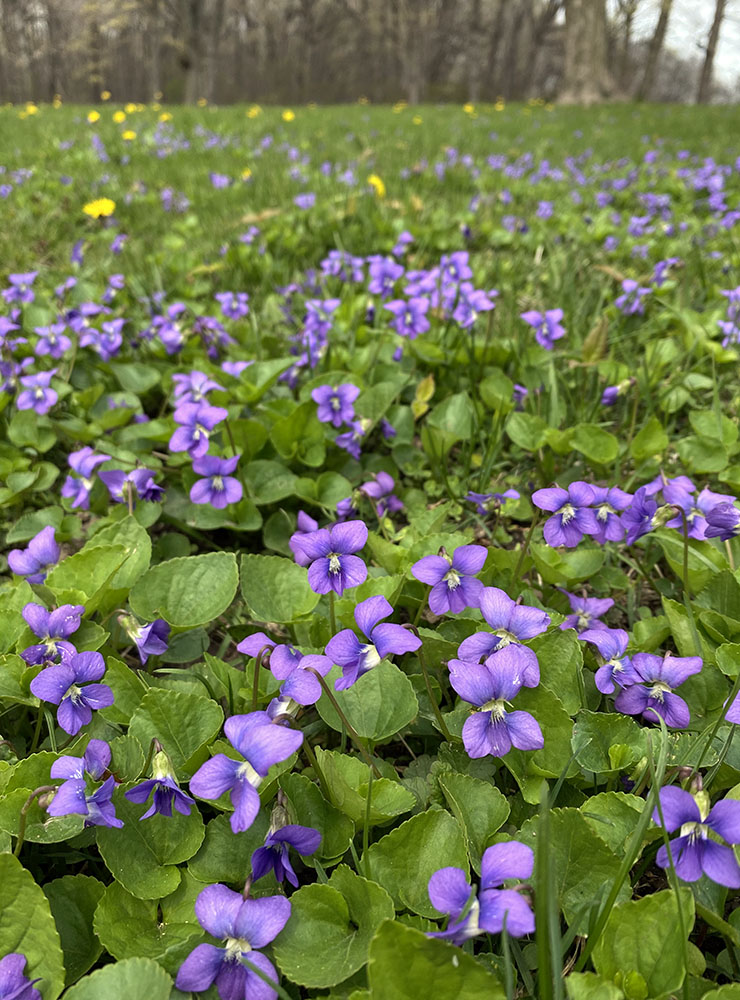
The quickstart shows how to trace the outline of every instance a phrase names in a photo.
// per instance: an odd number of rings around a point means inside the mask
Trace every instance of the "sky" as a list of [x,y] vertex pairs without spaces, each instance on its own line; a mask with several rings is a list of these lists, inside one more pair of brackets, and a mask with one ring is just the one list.
[[[693,50],[694,54],[702,56],[704,51],[698,47],[697,43],[705,45],[714,14],[715,0],[674,0],[666,38],[667,47],[680,51]],[[727,9],[722,25],[714,66],[715,77],[724,83],[732,85],[740,78],[740,0],[728,0]],[[650,37],[658,18],[659,0],[641,0],[634,24],[635,37]]]

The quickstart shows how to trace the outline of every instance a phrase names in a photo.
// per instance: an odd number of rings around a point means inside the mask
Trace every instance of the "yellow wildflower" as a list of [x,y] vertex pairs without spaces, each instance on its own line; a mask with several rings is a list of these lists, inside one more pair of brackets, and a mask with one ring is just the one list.
[[115,203],[112,199],[103,197],[89,202],[83,206],[83,212],[92,218],[96,219],[111,216],[116,208]]
[[386,188],[384,183],[380,177],[375,174],[370,174],[367,179],[368,184],[373,188],[378,198],[384,198],[386,193]]
[[282,112],[282,120],[286,122],[292,122],[295,118],[295,114],[291,109],[287,109]]
[[137,132],[130,130],[125,130],[122,134],[122,139],[125,141],[132,141],[136,139]]
[[137,106],[135,103],[129,102],[124,107],[126,114],[134,114],[137,110]]
[[412,123],[415,125],[419,125],[422,124],[423,118],[419,115],[415,115],[412,119]]
[[252,119],[256,118],[260,114],[262,109],[259,105],[252,105],[246,112],[247,117]]
[[196,102],[198,107],[205,107],[208,103],[207,99],[203,97],[201,97]]
[[100,97],[102,101],[106,101],[110,100],[111,96],[111,92],[109,90],[105,90],[101,92]]
[[475,111],[475,107],[473,103],[469,102],[463,105],[463,111],[467,114],[473,114]]
[[164,112],[159,115],[159,121],[163,122],[172,121],[172,114],[168,112]]
[[97,122],[100,118],[100,113],[96,110],[91,110],[87,115],[87,121],[92,124]]
[[242,180],[247,181],[252,175],[252,170],[246,166],[241,172],[241,176]]
[[113,121],[117,124],[123,123],[126,119],[126,113],[121,110],[117,110],[113,115]]

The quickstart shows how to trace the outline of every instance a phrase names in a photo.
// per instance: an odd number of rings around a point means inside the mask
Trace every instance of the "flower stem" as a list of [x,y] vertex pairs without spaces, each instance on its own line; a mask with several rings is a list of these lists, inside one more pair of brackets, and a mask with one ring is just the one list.
[[539,518],[536,513],[533,518],[521,548],[518,561],[512,573],[511,584],[512,589],[517,582],[518,582],[529,547],[534,530]]
[[327,800],[330,801],[330,792],[329,787],[322,769],[318,763],[318,761],[307,737],[304,734],[304,739],[302,747],[309,764],[314,771],[318,779],[322,792]]
[[40,737],[42,722],[44,717],[43,708],[43,703],[40,703],[39,705],[35,729],[33,738],[30,750],[30,754],[32,754],[36,751]]
[[28,812],[35,799],[41,795],[51,791],[56,791],[58,786],[46,785],[35,789],[28,798],[21,809],[19,816],[18,834],[16,844],[13,852],[15,857],[19,857],[22,846],[24,842],[27,818]]
[[259,684],[260,668],[263,664],[269,662],[269,656],[272,646],[266,645],[259,650],[255,660],[253,679],[252,702],[252,711],[257,711],[259,700]]
[[[421,667],[426,689],[439,727],[446,741],[450,743],[452,738],[438,704],[434,695],[429,674],[421,646],[416,652]],[[414,625],[408,624],[402,626],[412,632],[421,640],[418,630]]]
[[337,629],[336,623],[335,602],[335,594],[333,590],[329,592],[329,606],[330,624],[332,635],[336,635]]
[[348,734],[360,752],[365,761],[374,773],[376,778],[380,778],[381,774],[358,734],[347,719],[345,714],[339,705],[333,693],[322,675],[311,667],[307,668],[316,676],[323,690],[343,724]]

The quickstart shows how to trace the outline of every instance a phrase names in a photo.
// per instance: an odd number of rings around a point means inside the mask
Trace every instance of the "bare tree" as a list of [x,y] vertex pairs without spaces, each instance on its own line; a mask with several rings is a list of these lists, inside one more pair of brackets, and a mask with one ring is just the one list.
[[607,58],[607,21],[605,0],[566,0],[565,62],[563,88],[559,98],[562,103],[589,105],[615,97],[616,89]]
[[711,94],[713,65],[721,28],[728,0],[716,0],[713,20],[710,30],[705,53],[705,57],[700,76],[696,99],[697,103],[706,103],[710,100]]
[[649,44],[643,76],[636,94],[636,99],[641,101],[646,100],[651,96],[657,71],[658,63],[663,46],[673,3],[673,0],[661,0],[659,18]]

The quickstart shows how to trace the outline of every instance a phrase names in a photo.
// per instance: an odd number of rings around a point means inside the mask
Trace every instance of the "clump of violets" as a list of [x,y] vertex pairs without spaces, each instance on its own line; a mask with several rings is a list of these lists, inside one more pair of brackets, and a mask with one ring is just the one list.
[[482,855],[480,885],[477,892],[468,882],[463,869],[448,867],[439,870],[431,876],[428,886],[429,898],[435,908],[449,918],[446,930],[428,933],[430,937],[444,938],[457,945],[483,933],[496,934],[506,931],[512,937],[522,937],[535,931],[535,920],[529,901],[519,886],[513,889],[501,888],[508,879],[529,879],[533,872],[534,856],[531,848],[517,841],[492,845]]
[[585,535],[596,535],[600,530],[595,511],[590,506],[594,500],[594,490],[589,484],[577,480],[565,489],[557,486],[541,489],[534,492],[531,499],[535,506],[552,514],[545,522],[543,530],[545,541],[551,546],[576,547]]
[[209,885],[201,891],[195,902],[195,914],[202,928],[215,938],[223,941],[222,948],[205,942],[193,950],[180,967],[175,980],[176,989],[186,992],[203,992],[215,984],[221,1000],[268,1000],[277,994],[260,976],[243,964],[242,959],[257,967],[265,975],[277,983],[278,975],[271,961],[258,950],[271,942],[283,929],[291,914],[291,903],[284,895],[249,899],[221,884]]
[[108,707],[114,703],[114,696],[110,687],[99,682],[105,674],[105,662],[100,652],[81,652],[63,658],[61,662],[43,669],[30,683],[30,691],[41,700],[57,706],[57,722],[64,731],[73,736],[92,720],[92,711]]
[[507,648],[492,655],[482,664],[466,661],[450,661],[450,683],[461,698],[475,706],[476,710],[464,723],[462,734],[465,750],[472,759],[488,755],[502,757],[513,747],[522,750],[542,749],[545,741],[538,723],[530,713],[521,710],[511,711],[506,707],[517,695],[523,685],[518,660]]
[[360,392],[358,387],[350,383],[344,383],[337,386],[325,385],[316,388],[311,392],[312,399],[318,404],[317,415],[320,422],[329,423],[337,429],[346,423],[350,423],[355,419],[354,403]]
[[12,572],[20,576],[25,576],[30,584],[43,583],[50,568],[58,562],[60,555],[60,549],[55,537],[55,532],[53,526],[46,526],[30,540],[26,549],[12,549],[8,555],[8,564]]
[[308,566],[308,581],[315,593],[326,594],[332,591],[340,597],[345,589],[360,585],[367,577],[367,568],[363,560],[355,554],[365,546],[368,536],[367,526],[361,520],[353,520],[297,536],[293,535],[291,540],[293,551],[300,554]]
[[42,1000],[41,993],[35,987],[36,983],[41,982],[40,978],[32,980],[28,979],[24,972],[27,962],[26,956],[18,952],[12,952],[0,959],[0,997],[4,1000]]
[[523,643],[546,631],[550,623],[550,616],[540,609],[515,602],[500,588],[487,587],[482,590],[480,598],[480,609],[487,624],[492,628],[493,632],[477,632],[462,641],[458,650],[459,661],[479,663],[505,651],[507,659],[518,664],[523,686],[536,687],[540,679],[539,663],[535,653]]
[[[679,836],[670,841],[670,847],[661,846],[656,857],[657,865],[669,869],[672,860],[677,875],[685,882],[696,882],[704,875],[719,885],[735,889],[740,888],[740,868],[731,845],[740,844],[740,801],[728,798],[717,802],[711,809],[708,793],[701,791],[693,795],[675,785],[660,789],[660,809],[667,833],[680,832]],[[660,813],[656,807],[652,818],[655,823],[661,824]],[[710,838],[710,832],[722,841]]]
[[630,674],[621,681],[622,687],[615,700],[615,709],[629,715],[640,715],[648,721],[655,722],[657,716],[661,716],[667,725],[679,729],[687,728],[690,720],[689,707],[683,699],[674,691],[691,676],[701,671],[704,661],[699,657],[677,657],[667,654],[663,657],[648,653],[637,653],[632,657]]
[[626,279],[621,282],[622,294],[615,301],[615,305],[623,314],[628,316],[635,315],[643,315],[645,307],[644,298],[652,293],[652,289],[648,287],[641,287],[637,281],[633,279]]
[[352,629],[344,629],[331,639],[326,647],[326,653],[332,662],[342,667],[343,676],[335,682],[335,690],[345,690],[354,684],[359,678],[381,662],[385,657],[416,651],[421,645],[421,639],[411,631],[399,625],[382,621],[394,612],[392,606],[382,594],[368,598],[357,605],[354,611],[355,622],[367,641],[361,641]]
[[478,493],[471,491],[467,493],[464,499],[476,505],[476,513],[481,517],[486,517],[495,511],[497,514],[509,499],[520,499],[520,493],[513,489],[508,489],[501,493]]
[[182,815],[189,815],[195,800],[184,792],[178,785],[170,759],[163,749],[159,741],[155,740],[152,762],[152,778],[143,781],[124,793],[129,801],[139,804],[145,803],[153,793],[152,805],[140,818],[140,822],[156,814],[171,817],[173,808]]
[[521,314],[521,318],[535,330],[535,338],[540,345],[547,350],[553,350],[556,341],[564,336],[566,331],[561,322],[564,314],[562,309],[546,310],[544,313],[534,310],[527,311]]
[[235,760],[222,753],[216,754],[202,765],[190,780],[189,786],[192,793],[202,799],[215,800],[228,791],[234,808],[230,821],[234,833],[244,832],[252,825],[261,805],[257,788],[266,776],[271,766],[286,759],[300,747],[304,739],[301,732],[273,724],[266,712],[257,711],[244,715],[233,716],[226,720],[224,730],[227,737],[243,759]]
[[429,607],[434,614],[439,615],[449,612],[458,613],[468,607],[478,607],[484,585],[474,576],[482,570],[487,554],[486,547],[475,545],[464,545],[457,548],[451,558],[443,547],[437,555],[428,555],[417,561],[411,568],[412,575],[421,582],[433,586],[429,596]]
[[130,502],[133,508],[136,498],[146,502],[158,502],[164,495],[164,489],[155,483],[154,479],[155,473],[147,468],[138,468],[128,473],[118,470],[100,471],[99,477],[106,487],[112,500],[117,503],[123,503]]
[[242,485],[238,479],[231,475],[235,470],[241,455],[235,455],[230,458],[222,458],[207,454],[193,460],[193,470],[202,477],[191,488],[189,496],[193,504],[209,504],[216,509],[223,509],[230,504],[237,503],[242,499],[243,491]]
[[370,480],[361,485],[360,492],[370,499],[376,511],[378,518],[382,518],[387,514],[397,512],[403,509],[403,503],[393,492],[395,485],[394,478],[384,471],[380,471]]

